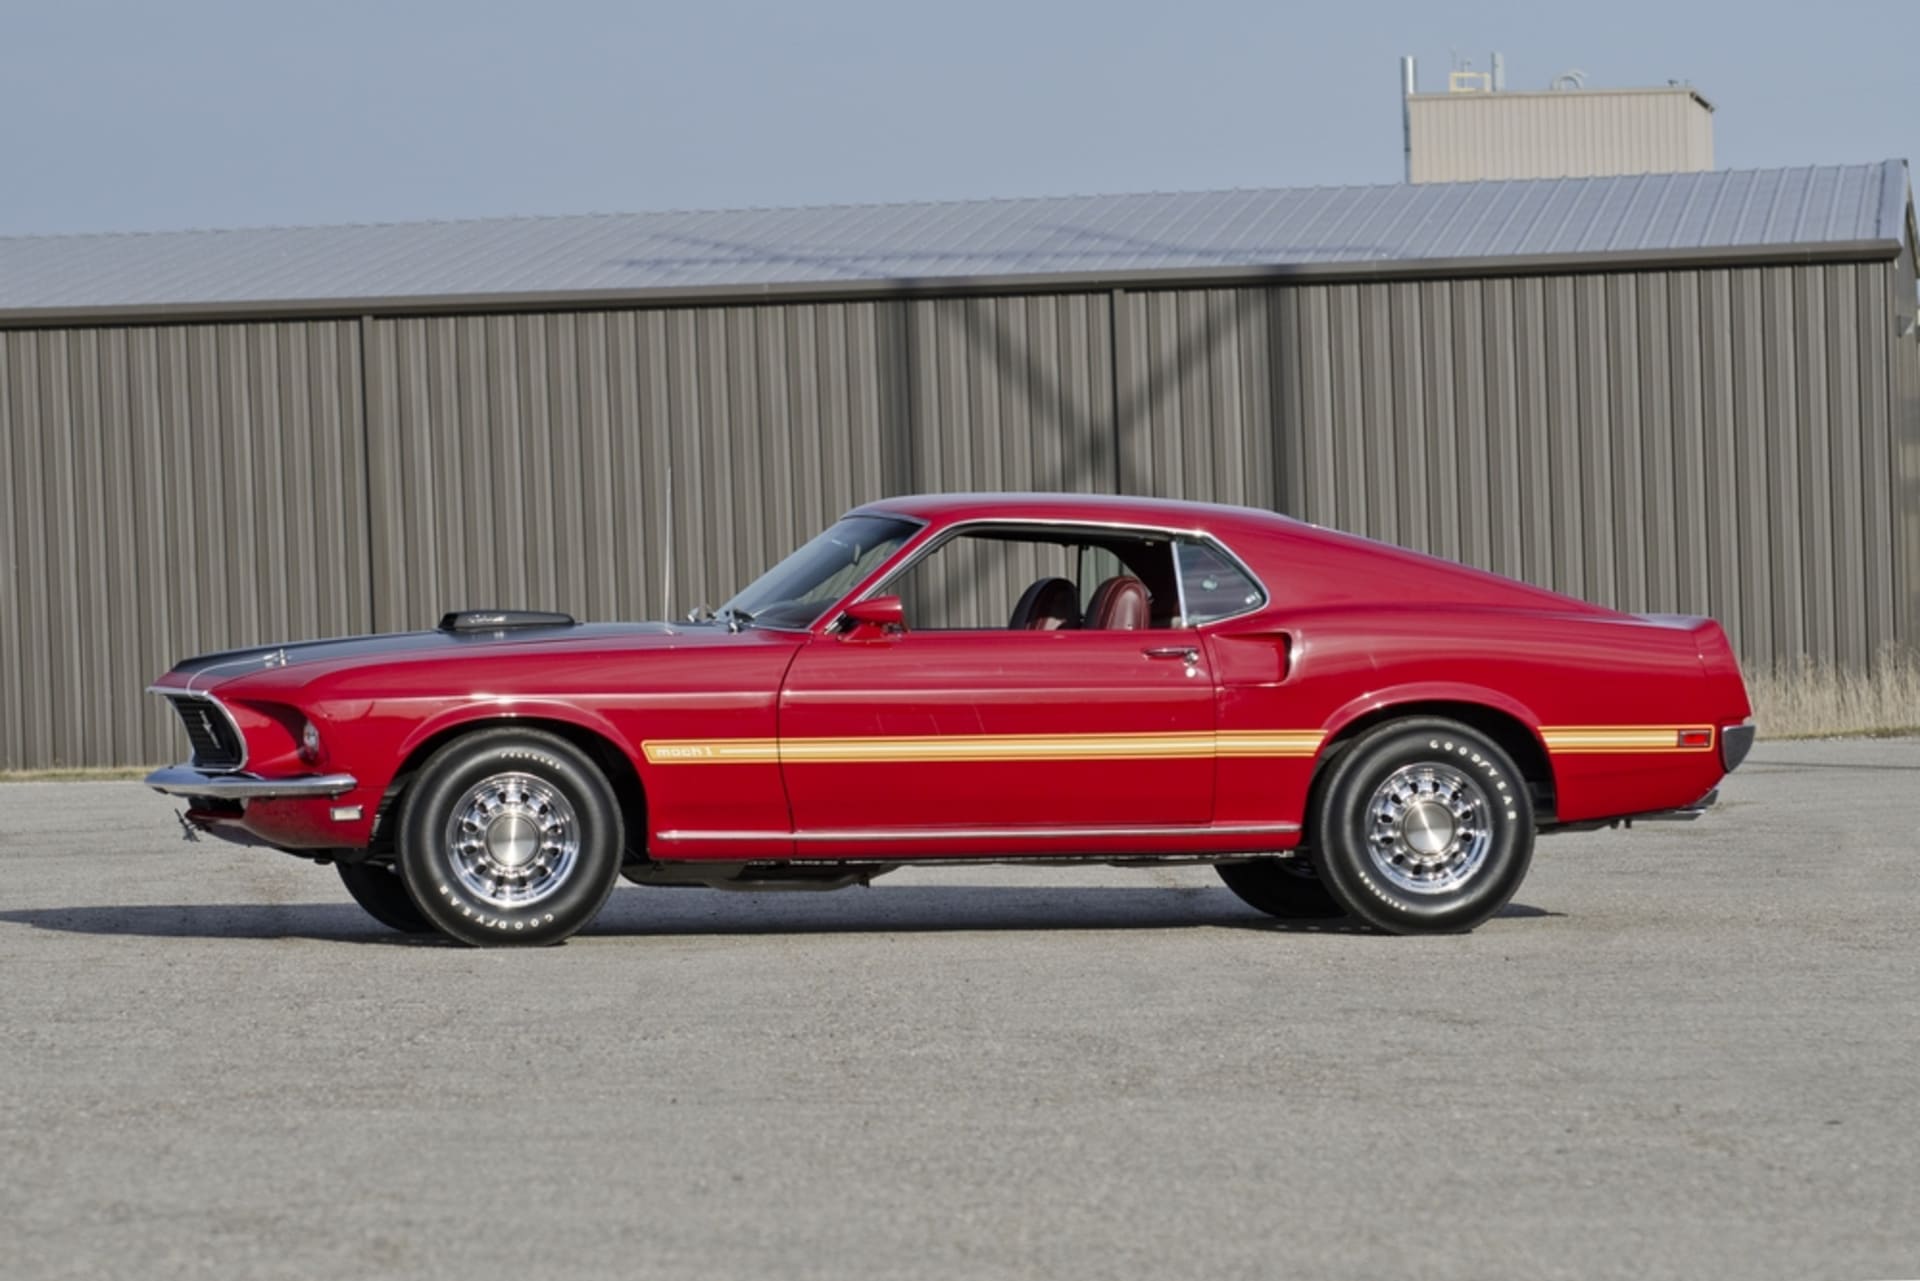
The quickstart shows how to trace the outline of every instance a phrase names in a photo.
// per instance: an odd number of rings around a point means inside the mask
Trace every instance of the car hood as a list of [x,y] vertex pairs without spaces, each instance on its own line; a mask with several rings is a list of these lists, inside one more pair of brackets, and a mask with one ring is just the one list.
[[201,655],[177,663],[159,684],[163,687],[202,692],[230,680],[266,671],[324,664],[338,665],[433,656],[464,656],[488,651],[571,650],[584,643],[629,645],[656,637],[663,643],[713,633],[725,634],[725,628],[698,627],[684,628],[662,622],[577,624],[459,632],[440,630],[382,634],[260,646]]

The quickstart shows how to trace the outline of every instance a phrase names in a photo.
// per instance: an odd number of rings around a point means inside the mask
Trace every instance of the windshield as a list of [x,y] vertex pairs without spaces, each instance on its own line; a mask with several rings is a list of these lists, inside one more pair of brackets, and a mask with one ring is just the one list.
[[809,627],[829,608],[918,531],[920,524],[894,517],[858,515],[845,517],[788,556],[723,605],[718,614],[741,616],[754,624],[778,628],[803,629]]

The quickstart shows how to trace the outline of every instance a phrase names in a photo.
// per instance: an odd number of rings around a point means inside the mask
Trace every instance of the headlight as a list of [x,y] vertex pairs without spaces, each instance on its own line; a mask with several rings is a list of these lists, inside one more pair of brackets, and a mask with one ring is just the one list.
[[299,751],[300,758],[309,764],[317,764],[322,753],[322,743],[318,728],[310,721],[306,721],[302,729]]

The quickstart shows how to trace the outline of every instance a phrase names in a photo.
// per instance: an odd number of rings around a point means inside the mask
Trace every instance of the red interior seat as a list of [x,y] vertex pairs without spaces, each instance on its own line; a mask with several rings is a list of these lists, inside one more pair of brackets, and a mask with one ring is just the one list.
[[1082,624],[1078,603],[1078,590],[1071,581],[1058,577],[1039,578],[1024,591],[1011,616],[1009,627],[1016,630],[1050,630],[1076,628]]
[[1118,575],[1103,581],[1095,591],[1087,609],[1085,625],[1091,629],[1116,630],[1136,630],[1149,628],[1151,619],[1150,596],[1143,582],[1134,576]]

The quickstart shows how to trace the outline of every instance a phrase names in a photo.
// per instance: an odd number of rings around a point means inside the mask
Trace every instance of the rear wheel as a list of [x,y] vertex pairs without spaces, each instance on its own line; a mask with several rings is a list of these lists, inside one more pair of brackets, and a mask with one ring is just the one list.
[[405,933],[416,934],[433,933],[435,927],[418,910],[396,870],[387,864],[341,862],[335,865],[343,884],[355,901],[381,924]]
[[1310,861],[1297,857],[1288,859],[1263,859],[1215,865],[1217,873],[1231,891],[1249,905],[1266,914],[1282,919],[1327,919],[1345,915],[1345,910],[1325,888]]
[[400,873],[424,917],[445,934],[471,945],[537,945],[561,942],[593,919],[608,898],[620,872],[624,837],[618,800],[595,763],[571,743],[544,732],[508,728],[484,731],[453,741],[430,759],[409,794],[398,841]]
[[1489,737],[1466,725],[1435,717],[1390,722],[1367,733],[1342,758],[1325,788],[1316,814],[1314,864],[1328,892],[1354,915],[1382,930],[1401,934],[1471,930],[1507,904],[1528,871],[1534,840],[1533,817],[1526,781],[1505,751]]

